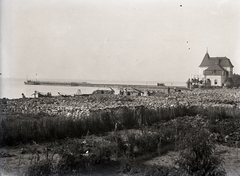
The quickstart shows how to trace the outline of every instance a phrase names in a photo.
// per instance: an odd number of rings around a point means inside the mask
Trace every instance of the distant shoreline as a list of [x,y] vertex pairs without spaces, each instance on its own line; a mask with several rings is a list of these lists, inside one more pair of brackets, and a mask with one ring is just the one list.
[[189,90],[189,89],[183,86],[165,86],[149,85],[142,85],[124,84],[113,84],[97,83],[79,82],[66,82],[48,81],[33,81],[29,80],[24,82],[26,86],[27,85],[43,85],[60,86],[71,86],[78,87],[76,86],[87,87],[104,87],[121,88],[132,87],[140,89],[167,89],[168,87],[171,89],[173,89],[175,87],[178,89],[183,90]]

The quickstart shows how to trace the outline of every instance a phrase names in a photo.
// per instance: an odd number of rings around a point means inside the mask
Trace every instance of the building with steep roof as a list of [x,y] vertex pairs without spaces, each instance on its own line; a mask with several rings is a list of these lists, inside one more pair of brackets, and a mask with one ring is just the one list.
[[206,80],[210,81],[211,82],[211,86],[223,86],[224,82],[229,78],[232,78],[233,74],[233,66],[229,58],[225,57],[210,57],[207,51],[200,65],[199,66],[199,75]]

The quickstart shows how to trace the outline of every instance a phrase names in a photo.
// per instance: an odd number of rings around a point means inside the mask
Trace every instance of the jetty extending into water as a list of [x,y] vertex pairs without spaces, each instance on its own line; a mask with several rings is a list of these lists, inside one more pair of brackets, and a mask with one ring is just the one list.
[[141,89],[152,89],[150,90],[158,89],[162,89],[173,88],[175,87],[179,90],[188,90],[188,88],[179,86],[166,86],[163,84],[156,83],[156,85],[143,85],[125,84],[110,84],[98,83],[80,82],[65,82],[47,81],[34,81],[28,80],[24,82],[26,86],[27,85],[43,85],[60,86],[72,86],[89,87],[107,87],[118,88],[122,88],[131,87]]
[[51,81],[38,81],[28,80],[23,82],[25,83],[23,84],[28,85],[43,85],[58,86],[85,86],[89,84],[90,83],[84,82],[67,82]]

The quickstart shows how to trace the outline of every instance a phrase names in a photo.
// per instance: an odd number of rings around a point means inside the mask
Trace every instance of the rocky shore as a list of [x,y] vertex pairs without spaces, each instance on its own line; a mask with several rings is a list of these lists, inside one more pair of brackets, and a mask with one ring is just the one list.
[[[2,149],[11,146],[21,146],[15,156],[3,153],[1,157],[13,158],[17,156],[18,158],[19,167],[28,167],[33,163],[23,164],[21,163],[27,161],[27,156],[31,158],[31,152],[26,154],[24,153],[28,145],[31,150],[35,146],[41,146],[47,142],[47,148],[57,152],[58,159],[54,158],[52,160],[57,163],[62,164],[59,160],[72,163],[73,162],[64,156],[72,157],[70,149],[77,153],[73,163],[92,161],[91,156],[97,157],[96,162],[105,162],[113,159],[119,161],[128,156],[129,151],[131,157],[124,160],[130,162],[132,158],[137,159],[139,156],[144,157],[156,153],[160,155],[173,150],[178,150],[178,144],[188,132],[192,132],[197,128],[207,130],[213,140],[220,145],[225,145],[235,150],[240,147],[240,121],[239,116],[240,112],[239,89],[216,89],[214,90],[200,90],[176,92],[171,92],[169,96],[167,92],[162,92],[154,96],[131,96],[109,95],[92,95],[85,97],[56,97],[9,99],[1,99],[0,102],[0,142]],[[41,152],[40,157],[40,161],[35,161],[33,171],[40,171],[36,167],[40,164],[47,165],[49,161],[44,159],[45,155],[49,156],[48,150],[37,150]],[[84,146],[83,150],[79,151],[79,146]],[[89,136],[94,136],[93,139],[87,140]],[[11,167],[9,163],[5,166]],[[97,154],[93,151],[100,151]],[[99,141],[99,137],[104,139]],[[102,143],[105,139],[107,143]],[[20,156],[24,158],[22,162]],[[170,172],[169,167],[166,172]],[[62,141],[60,145],[58,141]],[[89,155],[86,151],[90,151]],[[95,144],[92,144],[95,139]],[[90,163],[94,165],[97,163]]]
[[70,117],[74,117],[78,118],[84,116],[90,112],[88,111],[94,111],[108,108],[108,109],[120,107],[129,107],[142,106],[147,107],[151,109],[164,108],[174,108],[195,106],[208,107],[215,107],[215,106],[227,108],[239,108],[239,90],[237,89],[229,90],[218,89],[214,90],[202,90],[177,92],[170,95],[164,92],[157,96],[131,96],[109,95],[92,95],[88,97],[55,97],[47,98],[49,97],[39,98],[13,99],[1,99],[0,104],[2,114],[10,114],[14,113],[29,114],[35,114],[44,113],[49,115],[53,115]]

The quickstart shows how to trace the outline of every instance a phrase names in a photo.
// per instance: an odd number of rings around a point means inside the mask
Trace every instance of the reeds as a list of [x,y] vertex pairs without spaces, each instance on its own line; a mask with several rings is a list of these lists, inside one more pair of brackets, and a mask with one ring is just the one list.
[[194,106],[186,107],[188,106],[168,107],[164,108],[164,107],[151,108],[143,106],[135,106],[131,107],[123,106],[124,107],[108,108],[91,111],[83,117],[75,119],[71,117],[57,116],[50,116],[46,114],[37,115],[33,114],[11,114],[6,117],[1,116],[0,123],[0,141],[1,145],[13,145],[26,142],[33,140],[36,141],[47,141],[57,139],[63,139],[67,137],[71,138],[74,137],[80,137],[86,135],[88,131],[91,134],[102,134],[105,132],[114,131],[116,123],[118,130],[125,129],[139,129],[143,126],[150,126],[156,122],[165,121],[184,116],[194,116],[198,114],[201,115],[206,116],[212,121],[218,119],[220,120],[228,118],[232,119],[239,118],[240,110],[235,108],[216,106],[207,107],[199,106]]

